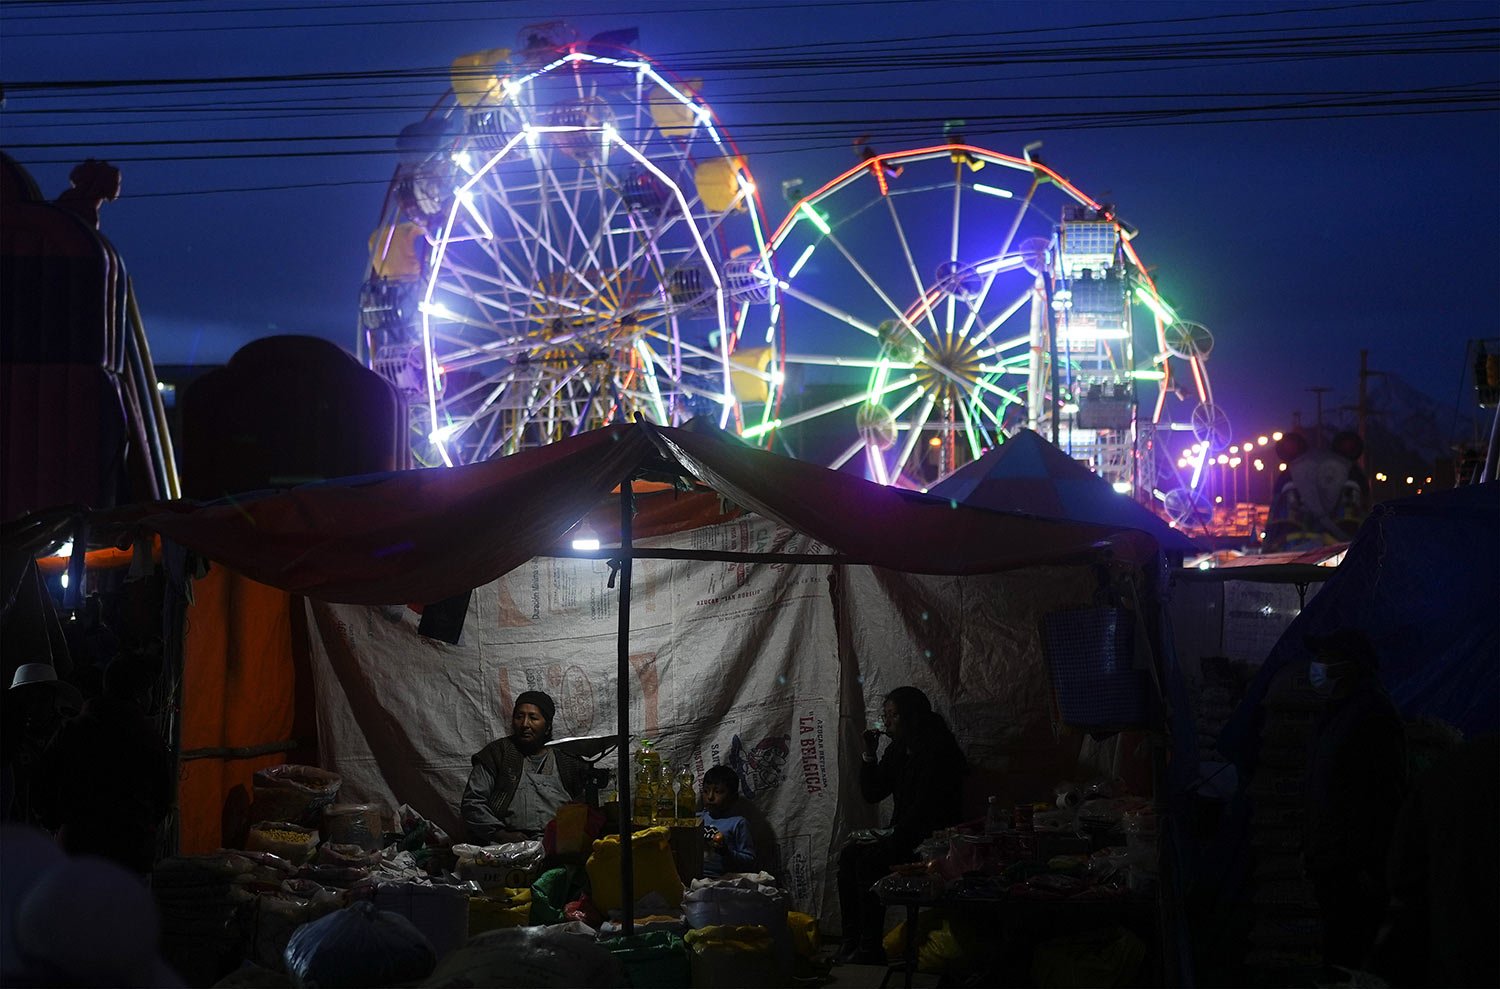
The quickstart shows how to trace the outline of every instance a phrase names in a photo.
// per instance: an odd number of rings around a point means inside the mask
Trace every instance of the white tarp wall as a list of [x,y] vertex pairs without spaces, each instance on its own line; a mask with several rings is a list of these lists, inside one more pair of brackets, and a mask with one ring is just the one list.
[[[730,764],[778,839],[782,877],[797,906],[837,929],[836,856],[848,830],[882,821],[889,809],[864,806],[857,793],[858,737],[886,692],[906,682],[920,686],[948,718],[973,761],[1000,766],[1027,727],[1049,718],[1049,691],[1037,624],[1042,610],[1088,605],[1095,583],[1090,568],[1041,568],[1010,574],[963,578],[917,577],[860,567],[840,568],[837,588],[831,566],[635,560],[631,609],[631,735],[651,737],[675,768],[687,761],[697,780],[714,763]],[[544,689],[557,700],[556,736],[615,733],[618,599],[604,561],[538,558],[474,592],[459,646],[419,637],[417,614],[408,608],[307,603],[322,765],[344,777],[340,800],[411,805],[456,836],[464,833],[456,810],[474,751],[507,732],[512,699],[525,689]],[[761,518],[747,518],[641,544],[742,552],[823,553],[817,543]]]

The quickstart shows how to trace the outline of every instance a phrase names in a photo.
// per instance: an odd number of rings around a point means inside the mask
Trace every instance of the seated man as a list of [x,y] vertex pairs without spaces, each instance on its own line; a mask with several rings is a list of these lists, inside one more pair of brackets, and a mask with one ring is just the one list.
[[703,872],[706,877],[715,878],[725,873],[750,872],[757,869],[757,854],[749,822],[737,811],[740,783],[739,775],[729,766],[716,765],[706,771],[703,778],[702,793],[704,809],[698,813],[704,829],[705,847]]
[[472,769],[460,803],[468,838],[473,844],[490,845],[539,838],[562,804],[583,799],[588,766],[583,759],[562,750],[545,748],[551,739],[555,702],[543,691],[525,691],[516,698],[511,718],[512,735],[492,741],[472,757]]
[[889,796],[894,800],[888,834],[869,840],[851,840],[840,854],[838,880],[843,933],[841,960],[869,964],[883,963],[886,957],[881,947],[885,909],[870,887],[889,872],[892,866],[915,859],[917,846],[935,831],[958,823],[962,817],[961,802],[962,778],[967,771],[966,758],[943,717],[932,710],[928,697],[916,687],[902,685],[885,696],[883,707],[884,733],[892,739],[885,752],[876,759],[881,731],[865,731],[860,778],[861,795],[868,803],[877,803]]

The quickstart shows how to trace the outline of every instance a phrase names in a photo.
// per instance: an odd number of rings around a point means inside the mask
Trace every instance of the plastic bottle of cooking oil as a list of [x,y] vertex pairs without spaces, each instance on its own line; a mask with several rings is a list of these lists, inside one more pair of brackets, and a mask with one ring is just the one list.
[[685,767],[677,775],[676,802],[676,818],[679,826],[694,826],[698,823],[696,814],[697,808],[697,801],[693,786],[693,775],[689,769]]
[[654,743],[649,738],[642,738],[636,755],[637,765],[646,767],[652,780],[656,780],[660,774],[661,758],[660,753],[656,751]]
[[655,782],[655,816],[654,823],[658,825],[670,826],[675,823],[676,811],[676,796],[674,790],[674,779],[669,762],[663,761],[660,767],[659,775]]
[[649,827],[653,822],[655,807],[655,782],[646,764],[638,764],[634,777],[634,786],[632,796],[632,818],[635,824]]

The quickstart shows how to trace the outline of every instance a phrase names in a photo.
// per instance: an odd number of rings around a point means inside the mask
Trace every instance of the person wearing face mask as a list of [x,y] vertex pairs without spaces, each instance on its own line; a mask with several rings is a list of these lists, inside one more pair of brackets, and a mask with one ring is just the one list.
[[512,733],[488,744],[472,757],[472,769],[462,797],[460,810],[470,842],[485,845],[539,838],[562,804],[583,799],[588,766],[582,758],[559,749],[546,747],[552,738],[552,723],[556,708],[553,698],[541,691],[529,690],[517,696],[511,716]]
[[860,773],[861,796],[871,804],[891,796],[893,805],[888,834],[874,841],[851,840],[840,853],[839,888],[843,930],[841,960],[862,963],[885,963],[881,942],[885,910],[869,887],[889,872],[892,865],[915,860],[917,846],[934,831],[957,824],[962,818],[962,779],[967,770],[967,760],[943,717],[934,711],[927,696],[914,686],[900,686],[885,696],[882,711],[884,732],[892,741],[878,757],[881,730],[866,731]]
[[1363,970],[1366,965],[1388,900],[1384,872],[1393,826],[1404,795],[1406,762],[1403,721],[1378,679],[1378,655],[1369,640],[1357,630],[1347,629],[1305,640],[1314,657],[1309,667],[1309,684],[1326,699],[1313,736],[1306,786],[1306,811],[1303,855],[1304,869],[1316,893],[1323,930],[1324,964]]

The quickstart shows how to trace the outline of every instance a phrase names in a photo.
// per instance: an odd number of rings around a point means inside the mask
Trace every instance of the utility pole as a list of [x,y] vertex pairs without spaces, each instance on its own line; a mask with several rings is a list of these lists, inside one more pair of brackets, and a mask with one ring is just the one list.
[[1320,449],[1323,444],[1323,394],[1332,389],[1326,386],[1314,386],[1306,389],[1316,395],[1316,420],[1313,446]]
[[1367,380],[1374,376],[1384,376],[1385,372],[1370,370],[1368,366],[1368,350],[1362,349],[1360,353],[1360,364],[1357,406],[1357,430],[1361,445],[1361,454],[1358,460],[1358,465],[1368,480],[1370,474],[1368,459],[1367,423],[1369,415]]

